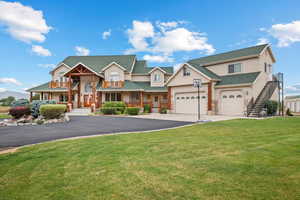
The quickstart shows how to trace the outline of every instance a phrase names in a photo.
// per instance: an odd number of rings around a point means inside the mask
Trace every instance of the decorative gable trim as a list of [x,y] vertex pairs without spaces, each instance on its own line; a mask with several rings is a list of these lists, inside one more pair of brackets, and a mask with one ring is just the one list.
[[209,80],[214,80],[212,79],[203,73],[198,70],[188,63],[183,63],[175,73],[169,78],[165,84],[166,85],[175,77],[184,66],[186,66],[192,69],[196,72],[203,76],[204,77]]
[[116,65],[117,66],[124,71],[126,71],[126,69],[117,63],[113,61],[113,62],[109,64],[100,71],[103,72],[107,69],[113,65]]
[[168,73],[159,67],[156,67],[154,68],[150,71],[147,73],[150,74],[154,71],[157,70],[159,70],[165,74]]
[[64,76],[71,71],[77,67],[77,66],[82,65],[83,66],[92,72],[101,77],[103,77],[103,75],[96,72],[94,70],[80,62],[78,63],[72,67],[69,71],[65,72],[63,75]]
[[49,72],[51,74],[57,69],[62,66],[65,66],[70,69],[72,68],[66,64],[62,62],[60,63],[53,69]]

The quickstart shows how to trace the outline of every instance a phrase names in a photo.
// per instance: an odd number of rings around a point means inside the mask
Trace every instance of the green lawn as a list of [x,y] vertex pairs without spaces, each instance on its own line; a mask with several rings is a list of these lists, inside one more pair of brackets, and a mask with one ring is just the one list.
[[137,134],[118,135],[47,143],[23,148],[18,153],[0,155],[0,200],[27,199],[71,200],[98,199],[162,199],[212,199],[216,200],[265,199],[300,199],[300,118],[295,118],[259,120],[238,120],[210,123],[165,131]]
[[3,119],[10,118],[12,117],[8,114],[4,113],[0,113],[0,119]]

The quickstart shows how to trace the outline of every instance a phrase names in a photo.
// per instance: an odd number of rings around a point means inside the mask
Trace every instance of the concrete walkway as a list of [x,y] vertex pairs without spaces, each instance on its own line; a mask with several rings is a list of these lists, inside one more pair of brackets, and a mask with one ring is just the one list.
[[[198,116],[193,114],[163,114],[155,113],[152,113],[148,114],[135,116],[131,116],[131,117],[138,118],[148,119],[167,120],[177,121],[186,122],[195,122],[198,120]],[[241,116],[233,116],[215,115],[201,115],[200,118],[200,120],[216,121],[229,120],[234,119],[241,118]]]
[[73,109],[71,112],[65,113],[69,116],[87,116],[91,114],[91,109],[89,108],[77,108]]

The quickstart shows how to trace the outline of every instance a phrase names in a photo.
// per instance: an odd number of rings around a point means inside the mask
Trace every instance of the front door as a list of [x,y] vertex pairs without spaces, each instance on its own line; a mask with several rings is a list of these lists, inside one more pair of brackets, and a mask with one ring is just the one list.
[[92,99],[90,95],[84,95],[84,107],[90,107],[91,105],[91,101]]
[[152,100],[152,112],[156,113],[157,112],[159,111],[159,96],[154,96]]

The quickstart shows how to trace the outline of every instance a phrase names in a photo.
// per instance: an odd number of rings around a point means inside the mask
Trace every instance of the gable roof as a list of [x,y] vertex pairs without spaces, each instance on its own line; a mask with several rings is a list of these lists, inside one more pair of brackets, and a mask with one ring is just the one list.
[[263,52],[265,48],[269,47],[269,45],[267,44],[262,44],[264,45],[259,45],[241,49],[236,50],[218,54],[213,55],[195,59],[193,59],[187,62],[190,63],[197,64],[202,66],[214,63],[217,63],[245,57],[253,57],[258,56]]
[[147,65],[147,61],[143,60],[139,61],[136,61],[132,72],[134,74],[139,74],[148,75],[149,72],[155,68],[159,68],[169,74],[173,74],[174,71],[172,66],[170,67],[148,67]]
[[284,98],[289,99],[295,99],[300,98],[300,95],[295,95],[293,96],[287,96]]
[[220,81],[216,83],[216,86],[232,85],[239,84],[249,84],[254,82],[257,78],[260,73],[261,72],[254,72],[250,73],[246,73],[230,75],[220,76]]
[[136,56],[134,55],[110,55],[106,56],[70,56],[64,59],[62,63],[66,64],[72,68],[73,67],[79,63],[81,63],[90,68],[94,71],[99,73],[103,68],[114,62],[126,69],[126,71],[130,72],[134,63]]
[[210,70],[204,67],[199,64],[191,63],[188,62],[188,64],[189,64],[195,68],[199,71],[206,75],[207,76],[213,79],[220,79],[220,77],[216,74]]

